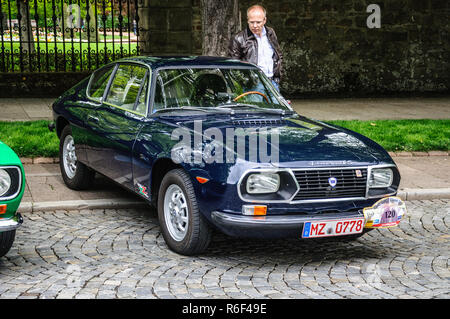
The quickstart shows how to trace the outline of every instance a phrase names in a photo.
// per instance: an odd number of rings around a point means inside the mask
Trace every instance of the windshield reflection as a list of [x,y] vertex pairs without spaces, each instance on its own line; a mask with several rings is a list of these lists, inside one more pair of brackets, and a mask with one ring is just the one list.
[[288,105],[266,77],[257,69],[202,68],[190,68],[186,69],[164,69],[159,71],[156,77],[156,85],[154,99],[153,112],[175,108],[179,109],[182,108],[190,109],[197,108],[217,108],[215,107],[227,108],[227,106],[234,108],[244,108],[248,111],[257,112],[260,108],[281,110],[286,111],[291,109]]

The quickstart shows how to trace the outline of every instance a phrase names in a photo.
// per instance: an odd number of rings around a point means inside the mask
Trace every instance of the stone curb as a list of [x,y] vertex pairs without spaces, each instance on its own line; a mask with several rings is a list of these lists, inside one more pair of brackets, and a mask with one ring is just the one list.
[[[23,213],[27,213],[50,210],[71,210],[94,209],[114,209],[127,208],[148,207],[148,204],[143,201],[130,200],[124,199],[96,199],[94,200],[80,200],[62,201],[40,202],[22,202],[18,208],[18,212]],[[450,199],[450,188],[442,188],[438,189],[404,189],[399,191],[397,195],[399,197],[403,200],[421,200],[444,199]]]
[[50,157],[37,157],[35,158],[21,157],[20,160],[24,165],[27,164],[55,164],[59,163],[59,159],[57,156],[56,158]]
[[444,199],[450,199],[450,188],[440,188],[436,189],[403,189],[398,192],[397,196],[398,196],[404,200],[421,200]]
[[[387,152],[393,157],[418,157],[439,156],[450,156],[450,151],[439,151],[417,152],[407,152],[404,151],[400,152]],[[20,159],[23,164],[55,164],[59,163],[59,157],[38,157],[34,158],[22,157]]]
[[78,200],[60,201],[38,202],[22,202],[19,207],[17,211],[20,213],[27,213],[50,210],[72,210],[95,209],[111,209],[130,208],[145,207],[149,205],[142,201],[122,199],[96,199],[94,200]]
[[391,157],[419,157],[438,156],[449,156],[450,152],[448,151],[437,151],[419,152],[415,151],[413,152],[402,151],[400,152],[388,152]]

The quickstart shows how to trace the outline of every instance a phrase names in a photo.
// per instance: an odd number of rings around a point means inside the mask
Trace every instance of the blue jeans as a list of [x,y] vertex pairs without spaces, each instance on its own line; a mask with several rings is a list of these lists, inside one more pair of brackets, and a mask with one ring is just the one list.
[[273,85],[277,90],[279,92],[280,92],[279,88],[279,84],[273,80],[271,80]]

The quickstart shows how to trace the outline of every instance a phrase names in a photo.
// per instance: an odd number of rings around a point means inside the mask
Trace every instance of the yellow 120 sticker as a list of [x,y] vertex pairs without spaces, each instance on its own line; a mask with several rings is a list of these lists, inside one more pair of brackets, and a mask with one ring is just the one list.
[[406,212],[406,205],[400,198],[396,197],[386,197],[376,202],[373,206],[364,208],[363,213],[366,220],[365,228],[377,228],[397,226],[403,217]]

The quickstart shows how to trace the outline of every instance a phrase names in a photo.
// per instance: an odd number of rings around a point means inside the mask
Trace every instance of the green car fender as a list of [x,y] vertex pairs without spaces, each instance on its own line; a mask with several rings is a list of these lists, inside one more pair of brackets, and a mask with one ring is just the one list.
[[19,158],[15,152],[7,145],[0,141],[0,169],[11,168],[17,168],[20,170],[20,174],[17,174],[19,179],[18,191],[16,191],[10,196],[8,196],[5,200],[5,196],[0,196],[0,206],[6,205],[6,212],[0,214],[0,219],[9,219],[14,217],[22,199],[24,193],[26,181],[25,180],[25,175],[23,166]]

